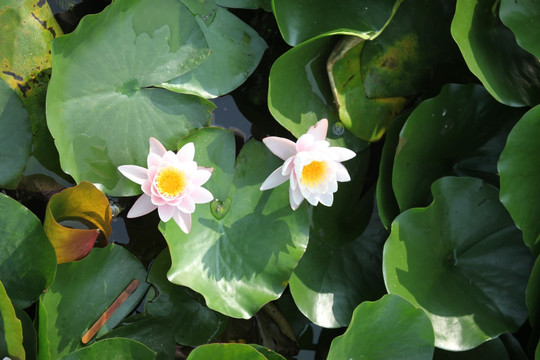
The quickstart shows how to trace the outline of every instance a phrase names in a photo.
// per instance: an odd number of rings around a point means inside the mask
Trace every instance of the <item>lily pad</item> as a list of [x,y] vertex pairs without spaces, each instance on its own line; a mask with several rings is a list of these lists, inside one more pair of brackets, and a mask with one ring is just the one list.
[[38,218],[24,206],[4,194],[0,194],[0,234],[2,234],[2,241],[0,241],[0,278],[11,300],[16,307],[25,308],[35,302],[43,291],[49,287],[56,273],[56,259],[54,250],[47,237]]
[[540,57],[540,47],[534,35],[540,33],[540,9],[535,1],[531,0],[521,0],[517,2],[514,0],[502,0],[500,3],[499,15],[502,22],[509,28],[510,28],[516,37],[517,43],[524,49],[538,57]]
[[364,302],[355,309],[351,323],[344,334],[335,338],[332,342],[327,360],[357,359],[365,358],[372,360],[394,359],[399,360],[431,360],[433,355],[433,345],[434,339],[433,330],[428,318],[425,313],[397,295],[389,294],[374,302]]
[[22,359],[25,359],[25,350],[23,346],[23,331],[21,321],[17,318],[15,310],[1,281],[0,282],[0,357],[9,356]]
[[[105,195],[93,185],[87,182],[83,182],[75,187],[66,189],[52,196],[47,205],[44,223],[44,230],[55,249],[58,264],[81,259],[90,252],[99,236],[99,242],[101,246],[105,246],[112,231],[111,224],[112,215],[109,201]],[[88,227],[88,229],[80,229],[63,226],[61,222],[66,220],[78,222]]]
[[147,296],[145,303],[145,309],[147,313],[155,317],[160,317],[168,320],[172,322],[172,333],[177,343],[190,346],[195,346],[211,342],[223,331],[227,323],[227,318],[205,306],[203,298],[192,290],[186,287],[177,285],[172,283],[168,280],[166,275],[171,266],[170,254],[168,250],[164,250],[154,261],[148,275],[148,282],[152,284],[156,289],[156,297]]
[[[497,12],[497,0],[458,0],[454,17],[451,27],[451,33],[459,47],[469,68],[478,78],[493,97],[502,103],[512,106],[534,105],[540,102],[540,64],[535,56],[521,48],[517,43],[512,31],[503,25]],[[526,30],[532,37],[533,31],[527,24]],[[521,25],[525,27],[525,22]]]
[[83,347],[81,340],[86,333],[112,303],[117,299],[134,278],[139,281],[139,285],[136,289],[121,305],[108,320],[101,329],[98,336],[112,329],[135,308],[148,288],[145,269],[136,257],[120,246],[113,243],[104,248],[94,248],[87,257],[79,261],[60,264],[54,281],[46,293],[40,297],[38,338],[39,342],[39,359],[57,359]]
[[2,129],[0,137],[0,163],[2,167],[0,174],[0,187],[5,188],[16,188],[27,162],[30,153],[32,138],[28,114],[16,93],[10,88],[6,82],[0,79],[0,129]]
[[401,211],[417,206],[426,206],[429,202],[429,190],[433,181],[443,176],[451,175],[480,177],[495,185],[498,183],[497,162],[505,144],[507,135],[517,119],[521,116],[522,110],[505,106],[495,101],[484,88],[478,85],[465,85],[449,84],[444,86],[439,95],[423,102],[411,113],[401,131],[394,161],[392,180],[393,188]]
[[194,160],[199,166],[210,167],[214,169],[210,178],[204,185],[214,196],[219,201],[224,202],[227,198],[233,177],[234,167],[235,142],[233,132],[222,128],[213,127],[199,129],[180,140],[178,146],[178,150],[187,143],[193,142],[195,147],[195,155]]
[[[173,360],[175,352],[175,342],[172,324],[170,319],[157,318],[143,314],[130,316],[114,329],[102,336],[96,344],[105,339],[118,338],[126,338],[140,342],[156,353],[155,360]],[[193,325],[194,323],[189,324]]]
[[346,128],[359,138],[371,142],[380,140],[392,119],[403,109],[406,104],[407,100],[403,97],[369,99],[366,94],[362,76],[360,59],[365,43],[359,37],[345,37],[337,44],[328,60],[327,67],[332,90],[340,118]]
[[505,147],[498,162],[498,169],[500,173],[501,201],[505,206],[514,220],[517,227],[523,231],[524,242],[528,245],[536,256],[540,253],[540,224],[537,220],[540,213],[540,205],[537,200],[540,195],[540,190],[537,185],[540,178],[540,160],[535,154],[540,148],[537,140],[540,133],[540,105],[528,111],[515,126],[510,133]]
[[341,209],[337,214],[332,213],[326,208],[318,207],[313,210],[313,224],[310,230],[309,246],[290,280],[290,289],[296,304],[302,313],[317,325],[327,328],[347,327],[357,305],[366,300],[376,300],[386,293],[381,269],[383,244],[388,235],[385,229],[381,226],[377,211],[373,211],[373,191],[369,191],[360,202],[355,201],[349,192],[343,192],[339,189],[336,200],[331,209]]
[[165,89],[181,93],[197,95],[209,99],[227,94],[235,89],[245,81],[257,67],[267,46],[263,39],[251,27],[223,8],[215,6],[215,19],[207,26],[200,17],[196,18],[212,52],[206,61],[194,69],[180,76],[160,85]]
[[[186,360],[205,360],[209,359],[232,360],[273,360],[277,358],[271,356],[273,355],[266,356],[255,348],[247,344],[236,344],[209,344],[197,347],[190,354]],[[285,358],[279,357],[278,359],[283,359]]]
[[440,348],[453,351],[469,350],[504,333],[516,331],[527,318],[528,314],[525,304],[525,287],[531,270],[533,259],[522,241],[521,234],[498,199],[498,190],[479,179],[462,177],[443,177],[432,184],[433,203],[425,208],[414,208],[401,213],[393,222],[390,236],[385,245],[383,257],[383,270],[386,286],[390,293],[399,295],[422,309],[428,314],[435,332],[435,345]]
[[282,0],[273,0],[273,10],[280,30],[284,39],[288,44],[293,46],[319,35],[337,32],[358,36],[367,39],[376,37],[384,28],[397,10],[402,0],[348,0],[340,2],[339,5],[323,0],[298,0],[294,1]]
[[268,106],[271,113],[277,121],[297,138],[303,134],[320,119],[327,118],[329,122],[328,140],[335,146],[345,146],[357,153],[368,146],[368,142],[361,140],[345,129],[344,124],[340,121],[338,112],[334,102],[326,70],[326,63],[336,40],[332,37],[324,37],[300,45],[286,52],[275,61],[270,72],[268,96]]
[[447,351],[436,348],[433,359],[436,360],[489,360],[493,359],[504,360],[512,360],[509,356],[503,342],[498,338],[486,342],[471,350],[458,352],[452,351]]
[[143,344],[134,340],[123,338],[112,338],[99,341],[85,348],[75,351],[60,358],[62,360],[77,360],[81,359],[88,360],[115,359],[113,360],[151,360],[156,359],[156,353]]
[[308,219],[307,208],[305,204],[295,211],[290,208],[288,194],[288,185],[284,184],[270,191],[259,191],[260,185],[269,174],[281,165],[280,160],[276,157],[261,143],[251,139],[243,148],[237,159],[234,177],[229,197],[231,201],[229,210],[218,220],[212,213],[209,206],[198,206],[194,214],[191,232],[187,235],[172,221],[160,224],[160,229],[169,245],[172,261],[172,266],[167,275],[171,282],[188,287],[203,295],[208,307],[229,316],[241,318],[250,318],[266,303],[279,297],[284,290],[290,277],[300,258],[304,254],[308,240]]
[[[51,59],[51,43],[55,37],[62,35],[62,31],[55,19],[47,1],[37,0],[4,0],[0,6],[0,23],[2,27],[0,34],[0,60],[2,67],[0,74],[0,79],[5,80],[21,99],[28,112],[33,138],[33,155],[47,168],[56,172],[61,172],[57,152],[47,126],[45,114],[45,99],[48,82],[50,77]],[[8,130],[5,134],[13,134]]]
[[[204,35],[192,14],[181,2],[174,0],[159,1],[159,5],[141,0],[127,0],[113,3],[100,13],[84,17],[75,31],[54,41],[52,48],[55,70],[50,82],[47,94],[47,116],[49,128],[59,150],[62,168],[78,182],[85,180],[97,184],[111,195],[135,195],[141,192],[140,186],[119,175],[116,166],[130,164],[145,165],[148,152],[148,138],[152,136],[158,139],[169,149],[176,145],[179,138],[191,130],[208,124],[214,105],[203,99],[190,95],[176,94],[154,86],[186,73],[202,63],[210,55]],[[98,62],[94,59],[108,59]]]

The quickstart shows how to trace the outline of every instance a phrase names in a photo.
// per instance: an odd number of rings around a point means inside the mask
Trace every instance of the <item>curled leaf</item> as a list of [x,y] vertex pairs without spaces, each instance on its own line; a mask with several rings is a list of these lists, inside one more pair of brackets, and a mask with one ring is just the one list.
[[[107,240],[111,233],[111,210],[107,197],[91,183],[82,181],[78,186],[66,189],[52,197],[47,205],[44,226],[45,232],[55,249],[58,264],[78,260],[86,256],[93,247],[96,241],[102,246],[107,245]],[[62,225],[62,221],[76,221],[88,227],[88,229],[75,229]]]

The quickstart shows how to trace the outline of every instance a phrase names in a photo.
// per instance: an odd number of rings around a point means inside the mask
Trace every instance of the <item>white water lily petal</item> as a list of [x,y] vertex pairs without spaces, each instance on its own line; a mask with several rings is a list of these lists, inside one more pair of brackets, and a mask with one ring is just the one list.
[[182,199],[182,200],[177,207],[178,207],[179,210],[186,213],[193,213],[195,210],[195,203],[191,197],[186,197]]
[[320,120],[306,132],[311,135],[312,135],[315,140],[316,141],[323,140],[327,139],[326,138],[328,127],[328,120],[325,118]]
[[299,188],[297,186],[294,190],[292,187],[289,187],[289,194],[291,209],[296,210],[300,205],[303,202],[304,198]]
[[191,214],[187,214],[179,211],[176,211],[173,216],[173,219],[184,233],[189,233],[191,228]]
[[157,205],[153,204],[149,195],[144,194],[140,197],[139,197],[130,210],[127,215],[128,218],[132,218],[142,216],[147,214],[151,212],[157,208]]
[[213,169],[213,168],[207,169],[209,168],[199,168],[198,170],[194,172],[191,179],[192,183],[192,185],[196,186],[200,186],[208,181],[212,173]]
[[142,167],[135,165],[123,165],[118,167],[118,170],[126,177],[132,181],[138,184],[142,185],[148,178],[148,170]]
[[270,174],[260,187],[262,191],[278,186],[289,179],[289,194],[291,209],[296,210],[305,198],[314,207],[320,202],[327,207],[333,204],[334,194],[338,189],[338,182],[350,181],[350,176],[347,170],[341,163],[352,158],[356,155],[353,151],[340,147],[330,147],[329,142],[325,140],[328,129],[328,119],[322,119],[309,129],[307,133],[299,137],[295,145],[295,152],[291,153],[291,144],[289,140],[273,137],[262,139],[270,150],[284,161],[283,165]]
[[263,183],[260,188],[260,190],[267,190],[275,187],[280,185],[285,182],[290,178],[287,176],[282,175],[282,167],[279,167],[279,168],[269,175],[268,177]]
[[178,152],[176,156],[181,162],[192,162],[194,158],[195,150],[194,144],[191,142],[186,144],[178,151]]
[[296,151],[296,146],[294,142],[288,139],[279,137],[267,137],[263,139],[264,143],[273,154],[277,156],[283,160],[285,160],[295,155]]
[[200,187],[196,188],[192,191],[191,196],[194,202],[197,204],[207,203],[213,200],[214,200],[214,197],[211,193],[211,192],[204,188]]
[[158,214],[160,218],[161,221],[165,222],[169,221],[172,217],[175,211],[175,207],[167,204],[158,207]]
[[351,159],[356,156],[356,153],[349,149],[341,147],[330,147],[329,149],[332,156],[334,160],[341,162],[344,161]]
[[193,143],[189,143],[183,146],[178,153],[167,151],[157,139],[150,138],[150,151],[147,159],[148,169],[133,165],[123,165],[118,168],[127,178],[141,185],[142,195],[135,203],[128,213],[128,217],[136,217],[145,215],[157,208],[160,219],[165,222],[173,218],[183,231],[188,233],[191,227],[191,215],[195,210],[196,204],[206,203],[213,200],[213,196],[208,190],[201,187],[211,176],[213,168],[198,167],[197,163],[193,161],[195,153],[195,147]]
[[150,153],[153,153],[161,157],[167,152],[166,148],[156,139],[152,137],[150,137]]

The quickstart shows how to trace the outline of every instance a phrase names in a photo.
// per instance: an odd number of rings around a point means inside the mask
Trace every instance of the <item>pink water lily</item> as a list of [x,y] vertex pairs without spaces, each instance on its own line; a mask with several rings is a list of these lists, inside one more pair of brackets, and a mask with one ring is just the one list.
[[326,138],[328,127],[328,119],[321,119],[295,142],[284,138],[276,137],[267,137],[262,140],[273,154],[284,160],[284,164],[270,174],[260,187],[261,191],[270,189],[290,180],[289,195],[291,209],[296,210],[305,198],[312,205],[316,206],[319,202],[326,206],[331,206],[333,202],[333,195],[338,189],[337,182],[351,181],[348,171],[341,163],[352,158],[356,155],[353,151],[342,147],[331,147]]
[[130,180],[140,185],[143,193],[127,214],[128,218],[143,216],[157,208],[160,219],[166,223],[172,218],[186,234],[190,232],[191,226],[191,215],[195,210],[195,204],[207,203],[213,200],[213,195],[206,189],[200,186],[208,181],[214,169],[201,167],[194,161],[195,148],[193,143],[187,143],[176,154],[167,150],[157,139],[150,137],[150,150],[147,160],[148,169],[135,165],[123,165],[118,167],[119,171]]

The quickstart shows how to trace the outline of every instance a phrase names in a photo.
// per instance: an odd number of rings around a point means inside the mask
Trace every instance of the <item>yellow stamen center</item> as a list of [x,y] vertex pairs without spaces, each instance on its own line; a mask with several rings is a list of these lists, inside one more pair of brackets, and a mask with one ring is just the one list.
[[324,161],[313,161],[307,165],[303,167],[302,172],[301,183],[309,187],[312,187],[320,184],[326,180],[328,173],[328,164]]
[[161,170],[156,176],[155,181],[155,185],[160,194],[164,196],[171,197],[176,197],[180,195],[185,189],[187,182],[184,172],[174,167],[170,166]]

